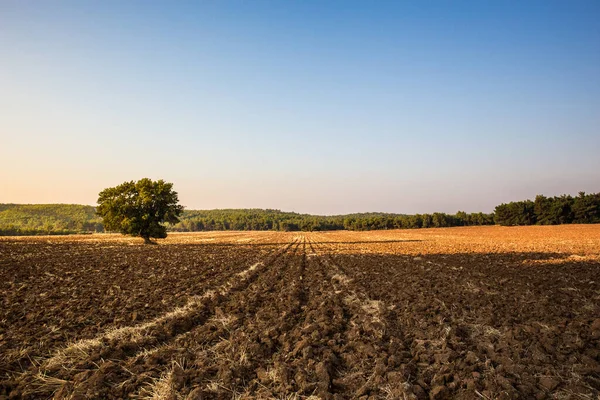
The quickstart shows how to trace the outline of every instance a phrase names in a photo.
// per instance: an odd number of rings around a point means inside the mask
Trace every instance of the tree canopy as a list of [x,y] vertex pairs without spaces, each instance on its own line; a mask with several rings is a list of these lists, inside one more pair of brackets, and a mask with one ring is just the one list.
[[99,193],[97,214],[103,218],[104,227],[108,231],[115,231],[123,234],[142,237],[146,243],[151,243],[151,238],[164,238],[168,235],[165,223],[177,223],[183,211],[183,206],[179,205],[177,192],[173,191],[173,184],[161,180],[153,181],[147,177],[136,182],[132,181],[124,183],[115,187],[105,189]]
[[535,201],[527,200],[498,205],[495,210],[496,222],[501,225],[551,225],[577,223],[600,223],[600,193],[590,194],[585,194],[585,192],[579,192],[578,196],[574,197],[567,195],[548,197],[541,195],[536,196]]

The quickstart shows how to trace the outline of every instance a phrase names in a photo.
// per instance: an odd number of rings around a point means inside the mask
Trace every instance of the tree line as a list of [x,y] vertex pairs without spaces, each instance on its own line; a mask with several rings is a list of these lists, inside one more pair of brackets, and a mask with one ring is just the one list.
[[493,214],[459,212],[455,214],[438,213],[409,215],[385,213],[364,213],[330,216],[320,216],[275,210],[249,209],[223,209],[225,210],[184,211],[178,223],[169,226],[169,230],[182,232],[224,230],[266,230],[289,231],[364,230],[398,229],[485,225],[495,224]]
[[[468,213],[460,211],[455,214],[438,213],[409,215],[386,213],[360,213],[343,215],[325,216],[305,214],[269,209],[184,210],[179,217],[179,222],[166,225],[167,230],[182,232],[223,230],[264,230],[287,231],[365,230],[406,229],[485,225],[497,224],[506,226],[521,225],[547,225],[577,223],[600,223],[600,193],[590,194],[580,193],[576,196],[565,195],[552,197],[539,195],[533,200],[516,201],[496,206],[494,213]],[[0,204],[0,235],[33,235],[86,233],[103,232],[105,228],[103,221],[96,213],[96,208],[91,206],[66,204],[27,205],[11,204]]]
[[579,192],[578,196],[565,195],[552,197],[548,197],[541,195],[536,196],[534,201],[528,200],[512,202],[500,205],[495,208],[495,219],[497,224],[508,226],[523,225],[552,225],[578,223],[576,224],[600,223],[600,193],[590,194],[585,194],[585,192]]
[[[177,223],[165,225],[168,231],[185,232],[225,230],[264,230],[287,231],[368,230],[422,228],[482,225],[494,224],[493,214],[459,212],[455,214],[438,213],[409,215],[385,213],[360,213],[330,216],[324,216],[287,212],[271,209],[220,209],[216,210],[184,210]],[[33,205],[0,204],[0,235],[36,235],[85,233],[104,232],[105,228],[102,219],[96,215],[96,209],[91,206],[59,204]]]

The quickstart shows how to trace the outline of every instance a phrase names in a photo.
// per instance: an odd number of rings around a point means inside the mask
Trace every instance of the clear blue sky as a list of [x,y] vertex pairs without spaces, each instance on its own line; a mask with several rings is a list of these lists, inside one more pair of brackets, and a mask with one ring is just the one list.
[[99,190],[129,180],[145,177],[173,181],[182,203],[189,208],[259,207],[324,214],[366,211],[419,212],[492,211],[496,204],[535,196],[600,190],[600,1],[363,1],[263,1],[211,2],[99,1],[0,1],[0,202],[31,203],[61,202],[95,204]]

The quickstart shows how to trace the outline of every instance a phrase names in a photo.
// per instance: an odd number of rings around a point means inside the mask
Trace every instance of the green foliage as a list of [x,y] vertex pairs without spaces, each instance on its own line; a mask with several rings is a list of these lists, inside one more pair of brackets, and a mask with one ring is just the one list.
[[[162,191],[171,192],[171,197],[167,196],[161,204],[177,204],[177,194],[172,191],[172,185],[160,181],[155,183],[147,179],[139,182],[127,182],[120,186],[103,191],[107,199],[114,195],[118,198],[104,216],[104,221],[97,216],[93,207],[89,206],[56,204],[42,205],[28,205],[0,204],[0,235],[64,234],[102,232],[104,224],[110,230],[144,237],[141,232],[149,237],[165,237],[168,231],[259,230],[294,231],[356,230],[407,229],[501,224],[506,225],[557,224],[580,223],[600,223],[600,194],[586,194],[581,191],[577,197],[566,195],[551,198],[540,195],[534,200],[512,202],[497,206],[494,214],[458,212],[454,215],[442,213],[407,215],[384,213],[363,213],[328,216],[309,215],[270,209],[184,210],[179,205],[160,220],[150,201],[155,185],[162,182]],[[142,182],[142,196],[137,195],[141,190],[135,187]],[[129,195],[117,196],[121,189]]]
[[501,225],[551,225],[577,223],[600,223],[600,193],[587,195],[581,191],[577,197],[573,197],[569,195],[565,195],[554,197],[546,197],[542,195],[538,195],[533,202],[529,200],[498,205],[495,210],[496,222]]
[[[166,231],[159,228],[161,235],[169,231],[180,231],[249,230],[304,231],[351,230],[408,229],[428,227],[486,225],[494,223],[493,214],[474,213],[470,214],[459,212],[455,215],[442,213],[409,215],[384,213],[361,213],[331,216],[322,216],[272,210],[252,209],[230,209],[226,210],[184,210],[177,222],[165,223]],[[90,206],[68,205],[0,205],[0,235],[60,234],[102,232],[104,229],[102,221],[95,213],[95,209]],[[137,222],[129,217],[125,225],[135,233],[137,228],[133,229]],[[111,225],[107,230],[122,232],[118,223],[116,227]],[[103,220],[106,225],[107,216]]]
[[0,204],[0,235],[32,235],[65,234],[103,232],[102,220],[95,214],[95,208],[91,206],[68,204],[41,204],[31,205],[25,204],[21,205],[17,204]]
[[178,194],[172,190],[173,184],[161,180],[155,181],[145,178],[136,182],[130,181],[112,188],[108,188],[99,193],[97,214],[103,218],[104,225],[106,230],[119,232],[123,234],[142,237],[146,243],[150,242],[150,238],[165,238],[167,234],[165,223],[177,223],[183,210],[182,206],[178,205]]
[[514,202],[506,204],[502,204],[496,207],[495,210],[496,222],[501,225],[531,225],[536,223],[536,216],[534,208],[534,203],[530,200]]
[[579,195],[573,199],[571,209],[573,213],[574,223],[596,223],[600,222],[600,193],[587,195],[583,192],[579,192]]
[[169,226],[168,230],[179,231],[245,230],[311,231],[341,230],[345,229],[356,231],[390,229],[405,229],[427,227],[440,227],[482,225],[494,224],[494,218],[492,214],[478,213],[474,214],[458,213],[454,215],[439,213],[419,215],[410,215],[383,213],[364,213],[330,216],[321,216],[284,212],[278,210],[244,209],[222,209],[224,210],[184,211],[179,223]]

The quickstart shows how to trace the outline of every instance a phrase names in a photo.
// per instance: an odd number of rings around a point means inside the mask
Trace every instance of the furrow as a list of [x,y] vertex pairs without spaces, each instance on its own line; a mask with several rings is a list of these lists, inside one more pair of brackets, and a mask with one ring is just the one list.
[[146,355],[148,349],[160,347],[188,334],[213,316],[219,305],[233,293],[242,291],[254,282],[258,276],[275,263],[294,245],[298,245],[297,241],[292,241],[276,251],[264,261],[253,264],[216,289],[190,299],[187,304],[143,324],[111,330],[96,338],[79,341],[57,351],[49,358],[44,360],[33,375],[30,391],[36,388],[45,389],[47,377],[54,377],[58,387],[54,389],[73,387],[77,385],[79,380],[93,377],[95,370],[105,375],[105,370],[109,370],[124,360]]

